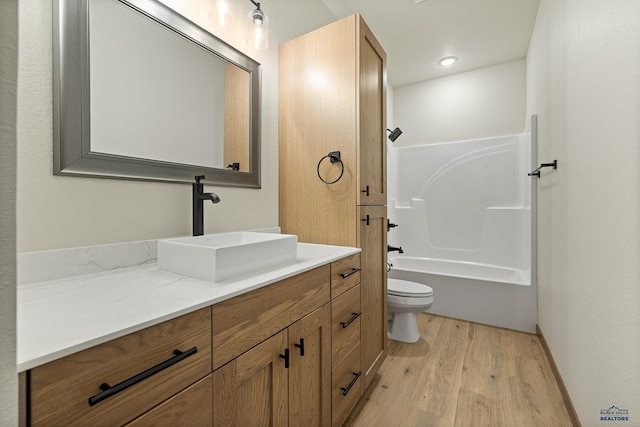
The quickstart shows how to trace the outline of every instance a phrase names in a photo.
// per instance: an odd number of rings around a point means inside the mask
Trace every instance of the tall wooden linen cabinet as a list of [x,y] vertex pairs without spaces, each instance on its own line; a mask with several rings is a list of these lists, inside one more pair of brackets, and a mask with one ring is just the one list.
[[386,234],[386,54],[362,18],[355,14],[280,45],[279,53],[279,222],[283,233],[297,234],[301,242],[361,247],[360,297],[361,309],[360,335],[361,375],[357,392],[361,394],[373,379],[387,353]]

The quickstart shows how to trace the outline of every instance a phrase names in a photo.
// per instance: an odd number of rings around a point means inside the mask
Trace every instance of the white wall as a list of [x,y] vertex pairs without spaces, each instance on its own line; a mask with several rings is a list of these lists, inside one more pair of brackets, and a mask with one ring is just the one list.
[[18,32],[18,0],[0,1],[0,180],[0,251],[0,425],[5,426],[17,425],[18,414],[16,360],[16,271],[15,248],[16,235],[15,230],[16,164],[16,96]]
[[635,0],[541,0],[527,59],[527,114],[538,113],[540,162],[558,160],[558,171],[544,173],[538,184],[539,324],[549,345],[583,426],[610,425],[600,419],[600,411],[613,405],[628,410],[631,421],[620,425],[640,425],[640,68],[640,4]]
[[[17,247],[20,252],[172,237],[191,234],[191,189],[189,185],[52,176],[52,5],[50,1],[28,0],[20,3],[18,93],[18,158]],[[262,6],[271,19],[270,44],[266,51],[254,52],[245,43],[243,22],[251,7],[250,2],[237,0],[233,3],[236,8],[235,24],[229,29],[214,28],[207,15],[212,2],[204,0],[187,2],[166,0],[168,4],[228,42],[253,57],[262,64],[262,190],[219,187],[206,187],[206,191],[214,191],[222,198],[219,204],[205,204],[205,233],[273,226],[278,224],[277,123],[277,44],[330,22],[334,19],[320,1],[291,4],[285,0],[271,0]]]
[[395,88],[394,117],[394,124],[403,130],[402,136],[397,139],[395,145],[402,146],[446,142],[514,134],[522,132],[525,126],[524,114],[525,110],[525,60],[520,60]]

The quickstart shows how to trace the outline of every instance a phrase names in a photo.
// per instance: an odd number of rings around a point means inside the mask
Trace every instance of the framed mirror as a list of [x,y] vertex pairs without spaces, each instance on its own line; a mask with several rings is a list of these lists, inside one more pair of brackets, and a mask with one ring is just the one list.
[[54,175],[64,175],[193,183],[195,175],[205,175],[204,184],[260,188],[260,64],[225,43],[194,23],[156,0],[54,0]]

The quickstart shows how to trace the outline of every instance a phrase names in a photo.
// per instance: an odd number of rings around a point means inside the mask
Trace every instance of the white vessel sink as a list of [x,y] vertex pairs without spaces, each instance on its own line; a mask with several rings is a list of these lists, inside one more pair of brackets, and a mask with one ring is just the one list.
[[209,281],[219,282],[234,277],[258,271],[292,264],[296,261],[297,247],[297,236],[293,235],[251,232],[232,232],[217,234],[161,240],[158,241],[158,265],[160,269],[187,276]]

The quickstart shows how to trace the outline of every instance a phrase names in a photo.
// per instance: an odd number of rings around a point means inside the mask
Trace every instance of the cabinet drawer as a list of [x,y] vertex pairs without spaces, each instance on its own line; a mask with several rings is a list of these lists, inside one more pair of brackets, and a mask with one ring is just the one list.
[[360,342],[360,324],[361,320],[360,291],[360,285],[356,285],[332,301],[332,366],[334,367],[338,365],[355,345]]
[[161,404],[128,424],[127,427],[137,427],[160,426],[172,427],[173,426],[195,426],[204,427],[213,425],[213,412],[212,375],[209,375]]
[[334,298],[360,282],[360,272],[359,270],[361,266],[360,257],[360,253],[358,253],[347,257],[346,257],[331,263],[331,297]]
[[[121,425],[141,414],[209,374],[211,370],[211,309],[207,307],[77,353],[30,370],[31,404],[31,426]],[[165,367],[158,372],[147,376],[148,370],[154,367]],[[132,385],[124,387],[126,381],[131,379]],[[122,391],[115,392],[121,385]],[[174,354],[175,350],[183,354]],[[109,391],[102,390],[111,387]]]
[[325,265],[312,270],[216,304],[212,308],[213,352],[213,369],[216,369],[328,302],[330,297],[330,265]]
[[360,347],[358,344],[332,373],[332,426],[340,426],[343,422],[361,396],[361,378],[362,372],[360,358]]

